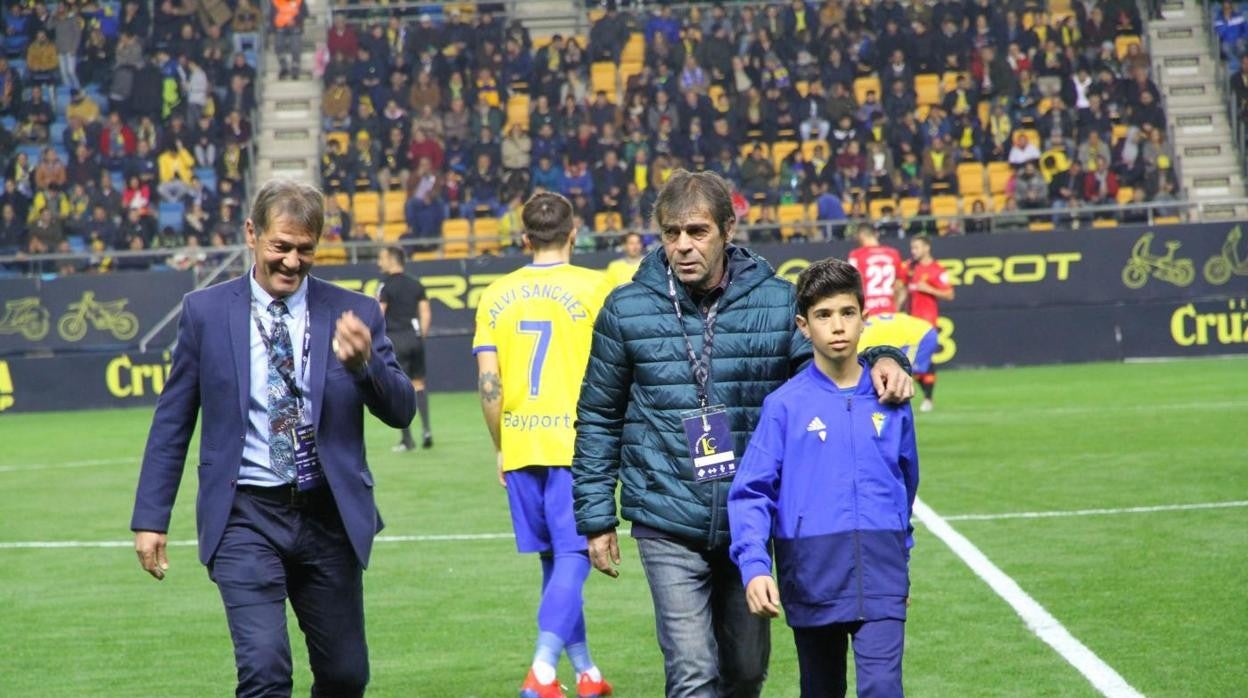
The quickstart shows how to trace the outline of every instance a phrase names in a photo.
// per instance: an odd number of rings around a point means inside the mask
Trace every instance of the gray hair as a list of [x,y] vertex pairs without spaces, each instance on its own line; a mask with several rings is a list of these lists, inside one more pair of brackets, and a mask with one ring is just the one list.
[[289,179],[277,178],[265,182],[258,191],[253,202],[251,218],[258,234],[267,230],[273,219],[280,215],[288,217],[301,229],[312,233],[318,241],[321,237],[324,221],[324,197],[316,187]]
[[653,211],[654,227],[661,230],[666,220],[703,205],[723,234],[727,234],[737,218],[732,204],[731,188],[725,179],[711,171],[692,172],[677,168],[659,192]]

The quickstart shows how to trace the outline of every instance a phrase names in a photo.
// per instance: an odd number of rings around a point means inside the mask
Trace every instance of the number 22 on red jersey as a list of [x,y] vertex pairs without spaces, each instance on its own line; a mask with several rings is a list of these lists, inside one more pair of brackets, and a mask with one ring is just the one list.
[[880,245],[876,246],[857,248],[850,252],[848,262],[857,269],[862,277],[866,311],[870,313],[890,313],[898,311],[895,304],[895,288],[898,281],[904,281],[905,274],[900,255],[894,248]]

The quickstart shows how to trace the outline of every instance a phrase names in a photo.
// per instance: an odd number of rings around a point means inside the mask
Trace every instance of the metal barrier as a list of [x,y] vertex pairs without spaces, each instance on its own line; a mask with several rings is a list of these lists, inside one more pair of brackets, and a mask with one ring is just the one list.
[[[1199,201],[1152,202],[1137,204],[1089,206],[1076,209],[1060,208],[1031,209],[1006,212],[944,216],[918,216],[895,219],[905,238],[905,230],[911,223],[931,223],[942,229],[953,227],[952,234],[961,234],[968,221],[986,221],[988,234],[1005,234],[1018,232],[1137,226],[1164,226],[1173,224],[1248,220],[1248,198]],[[76,267],[75,271],[97,270],[101,267],[122,269],[138,266],[146,260],[153,267],[167,266],[176,256],[204,257],[191,265],[198,269],[197,286],[207,285],[203,278],[242,268],[247,259],[245,245],[218,247],[164,248],[160,250],[56,253],[52,254],[0,256],[0,269],[15,275],[36,275],[57,274],[64,266]],[[475,250],[479,243],[502,247],[500,254],[521,254],[516,241],[502,240],[496,235],[453,238],[403,238],[396,240],[367,239],[323,244],[318,251],[319,264],[354,263],[372,258],[380,248],[397,245],[413,252],[413,259],[455,259],[469,255],[445,253],[446,243]],[[879,224],[878,220],[849,218],[842,220],[763,221],[738,225],[733,237],[744,244],[783,241],[796,244],[831,241],[845,237],[847,229],[862,222]],[[591,233],[595,249],[610,248],[631,229]],[[654,231],[646,229],[639,231],[652,236]],[[222,264],[228,259],[232,266]]]

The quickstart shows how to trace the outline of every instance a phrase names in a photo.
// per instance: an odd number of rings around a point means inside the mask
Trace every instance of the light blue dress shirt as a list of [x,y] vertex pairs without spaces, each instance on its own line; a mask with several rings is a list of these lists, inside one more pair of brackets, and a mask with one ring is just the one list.
[[[270,487],[291,484],[269,467],[268,373],[269,369],[268,350],[256,327],[255,318],[258,314],[267,336],[271,336],[274,321],[266,309],[274,299],[256,282],[254,265],[249,274],[251,293],[251,309],[248,317],[250,368],[250,391],[248,403],[248,425],[237,484]],[[309,284],[305,280],[294,293],[284,299],[289,313],[286,320],[293,348],[296,381],[304,397],[301,406],[303,424],[308,422],[308,384],[307,373],[303,365],[305,358],[303,350],[308,321],[307,289]]]

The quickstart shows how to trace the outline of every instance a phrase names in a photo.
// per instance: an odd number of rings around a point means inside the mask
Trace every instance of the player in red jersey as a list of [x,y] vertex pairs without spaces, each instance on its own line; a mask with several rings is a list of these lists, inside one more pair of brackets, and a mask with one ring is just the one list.
[[[911,258],[908,263],[909,314],[926,321],[936,328],[938,317],[938,301],[953,301],[955,294],[945,269],[933,256],[931,241],[926,235],[918,235],[910,241]],[[936,379],[934,363],[927,373],[916,373],[914,377],[921,387],[925,397],[919,409],[925,413],[933,409],[933,396]]]
[[865,302],[864,309],[869,314],[897,312],[905,297],[905,269],[899,252],[892,247],[880,245],[877,231],[868,223],[863,223],[858,226],[856,235],[859,247],[850,252],[848,262],[859,271],[862,278]]

